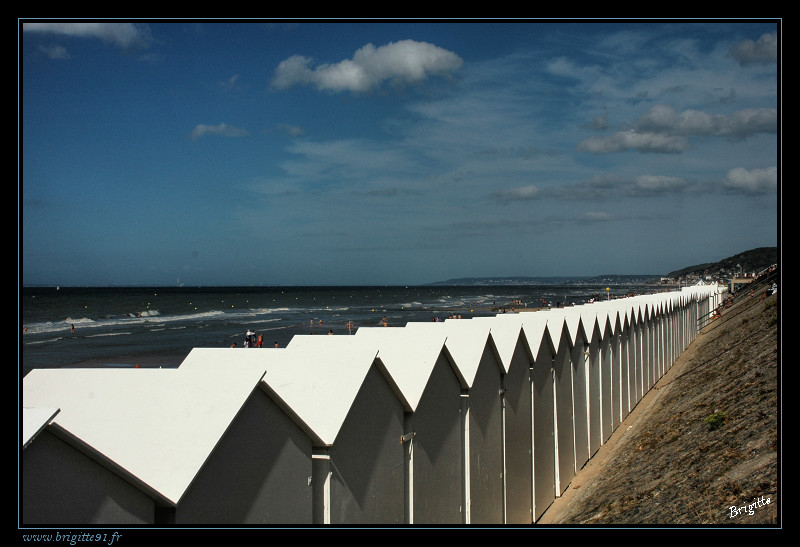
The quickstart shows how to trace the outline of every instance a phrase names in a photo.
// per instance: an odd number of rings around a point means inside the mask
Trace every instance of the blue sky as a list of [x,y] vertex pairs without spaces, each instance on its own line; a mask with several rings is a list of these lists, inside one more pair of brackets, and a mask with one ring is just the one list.
[[777,21],[516,21],[380,21],[364,22],[156,20],[139,22],[21,21],[19,36],[20,259],[22,283],[62,285],[300,285],[418,284],[458,277],[629,274],[660,274],[779,242],[780,35]]

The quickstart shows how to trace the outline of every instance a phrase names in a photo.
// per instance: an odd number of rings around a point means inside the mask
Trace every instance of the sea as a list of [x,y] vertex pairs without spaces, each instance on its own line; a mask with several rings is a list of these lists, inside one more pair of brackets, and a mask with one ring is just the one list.
[[653,287],[630,284],[611,288],[610,293],[601,285],[424,286],[218,287],[20,287],[20,305],[19,364],[22,377],[33,368],[72,367],[177,367],[194,347],[244,347],[248,332],[263,336],[263,347],[285,347],[295,335],[313,334],[343,336],[354,335],[358,328],[380,326],[401,327],[408,323],[494,315],[521,309],[569,306],[597,299],[646,292]]

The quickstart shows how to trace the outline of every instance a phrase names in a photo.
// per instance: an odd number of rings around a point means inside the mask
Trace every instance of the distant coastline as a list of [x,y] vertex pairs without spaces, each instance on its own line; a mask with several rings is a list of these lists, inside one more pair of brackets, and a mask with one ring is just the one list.
[[454,286],[514,286],[518,285],[533,286],[551,285],[556,286],[592,286],[601,285],[660,284],[661,275],[633,275],[609,274],[596,276],[560,276],[538,277],[475,277],[457,278],[429,283],[426,285],[437,286],[447,285]]

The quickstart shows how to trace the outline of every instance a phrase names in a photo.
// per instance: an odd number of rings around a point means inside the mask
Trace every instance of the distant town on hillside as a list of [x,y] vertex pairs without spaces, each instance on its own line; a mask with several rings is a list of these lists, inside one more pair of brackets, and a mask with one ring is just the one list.
[[719,261],[690,266],[664,274],[652,274],[634,275],[612,274],[595,276],[511,277],[478,277],[458,278],[430,283],[431,285],[475,286],[522,285],[618,285],[641,284],[672,284],[691,285],[700,281],[729,283],[732,278],[743,277],[753,277],[778,263],[778,247],[760,247],[752,250],[745,251]]
[[689,277],[706,278],[713,280],[723,280],[735,277],[750,277],[755,276],[778,263],[778,247],[760,247],[737,254],[717,262],[697,265],[684,268],[668,273],[665,277],[677,279]]

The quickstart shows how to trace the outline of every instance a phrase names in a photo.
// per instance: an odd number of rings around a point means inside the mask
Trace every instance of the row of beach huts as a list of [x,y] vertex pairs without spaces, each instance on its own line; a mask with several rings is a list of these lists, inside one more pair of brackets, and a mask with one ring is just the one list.
[[178,368],[35,369],[23,378],[21,389],[20,520],[22,526],[63,525],[391,525],[534,524],[696,336],[698,319],[708,316],[721,302],[723,287],[703,285],[673,291],[549,310],[361,329],[349,336],[295,336],[285,349],[194,348]]

